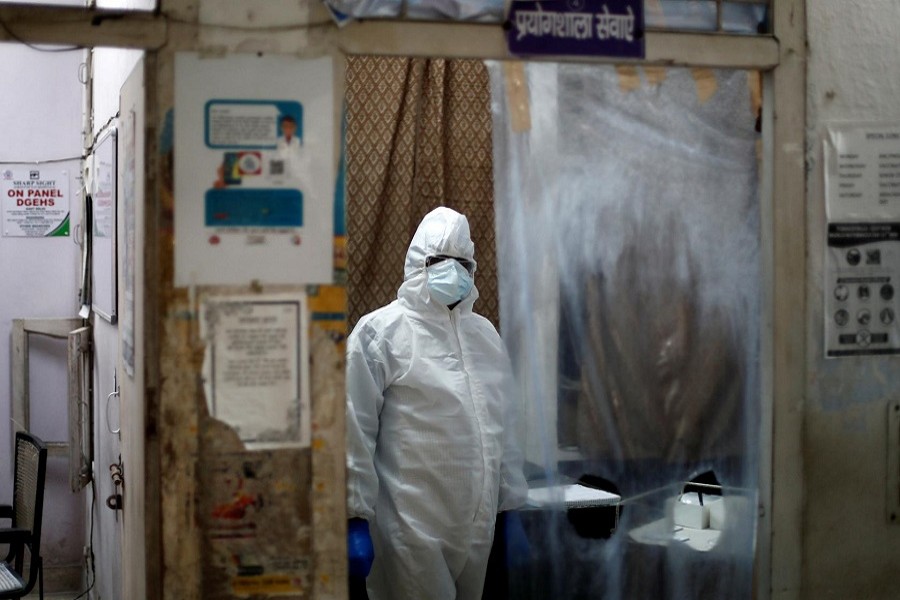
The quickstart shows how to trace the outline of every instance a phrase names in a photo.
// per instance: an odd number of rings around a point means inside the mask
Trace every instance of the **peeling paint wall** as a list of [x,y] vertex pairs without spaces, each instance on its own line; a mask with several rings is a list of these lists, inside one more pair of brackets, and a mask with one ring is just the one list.
[[[166,311],[162,318],[160,374],[163,382],[160,399],[161,485],[163,558],[163,599],[180,600],[195,598],[222,600],[253,594],[253,598],[341,598],[345,592],[344,524],[345,515],[343,421],[344,391],[343,337],[318,325],[315,318],[309,329],[312,418],[311,448],[256,451],[247,450],[231,427],[209,416],[201,378],[204,347],[198,332],[197,305],[184,290],[169,289],[162,298]],[[314,315],[317,297],[328,295],[328,313],[345,304],[343,287],[335,286],[307,290]],[[233,293],[264,295],[287,290],[283,285],[277,289],[203,288],[198,295]]]
[[[308,21],[312,3],[287,0],[234,3],[207,0],[197,3],[179,0],[167,3],[169,15],[184,22],[240,24],[242,28],[206,28],[200,36],[189,27],[171,29],[167,47],[156,54],[153,91],[156,166],[151,175],[152,199],[148,206],[158,222],[154,244],[156,272],[147,274],[146,286],[157,303],[158,324],[148,345],[157,345],[159,393],[158,405],[148,407],[147,417],[158,443],[158,473],[149,475],[158,492],[161,529],[159,578],[148,572],[148,597],[175,600],[279,597],[327,599],[346,597],[344,402],[344,356],[345,318],[346,300],[340,258],[343,239],[336,227],[335,246],[335,286],[256,286],[177,288],[173,287],[174,241],[172,236],[174,197],[172,170],[174,158],[161,142],[165,118],[174,107],[174,57],[176,51],[199,51],[220,55],[227,50],[314,56],[302,31],[273,34],[265,30],[266,25]],[[310,361],[311,447],[258,451],[247,450],[231,427],[209,416],[201,374],[205,348],[199,332],[200,303],[204,297],[224,294],[261,295],[281,292],[304,292],[308,295]],[[335,62],[335,124],[339,124],[343,64]],[[248,28],[256,24],[264,29],[258,34]]]
[[823,292],[825,233],[822,133],[825,124],[835,121],[900,121],[900,56],[896,50],[900,45],[900,5],[891,0],[816,0],[807,2],[809,48],[807,114],[808,216],[809,237],[808,338],[808,389],[805,412],[804,443],[805,496],[802,597],[819,600],[855,598],[894,599],[898,596],[897,563],[900,552],[900,524],[888,524],[885,511],[888,401],[900,397],[900,360],[896,357],[823,358]]

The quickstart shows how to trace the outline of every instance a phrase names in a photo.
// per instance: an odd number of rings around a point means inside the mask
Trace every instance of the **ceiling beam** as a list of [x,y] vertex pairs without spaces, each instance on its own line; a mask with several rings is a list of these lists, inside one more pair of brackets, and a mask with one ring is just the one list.
[[102,46],[145,49],[156,49],[165,45],[167,37],[167,23],[164,16],[142,12],[129,12],[59,6],[10,4],[0,4],[0,42],[25,42],[32,44],[70,45],[88,47]]
[[[0,4],[0,41],[97,47],[101,46],[146,49],[159,49],[167,43],[169,30],[173,25],[189,28],[217,27],[174,22],[164,14],[36,5]],[[343,27],[317,27],[309,40],[314,44],[335,45],[346,53],[372,55],[491,59],[502,60],[515,58],[507,52],[504,29],[499,25],[445,22],[399,21],[373,20],[353,23]],[[639,62],[664,65],[721,68],[773,69],[779,62],[779,46],[774,37],[719,34],[648,31],[646,35],[646,59]],[[559,60],[571,62],[636,62],[632,60],[603,57],[541,57],[541,60]],[[247,28],[243,34],[251,34],[254,30]]]
[[[495,24],[446,23],[407,21],[373,21],[350,24],[337,32],[338,47],[348,54],[459,58],[477,58],[502,60],[514,58],[507,52],[504,28]],[[648,31],[646,35],[646,58],[641,63],[718,68],[740,68],[766,70],[774,68],[779,61],[779,46],[774,37],[758,36]],[[618,58],[598,57],[541,57],[540,60],[556,60],[570,62],[605,62],[628,63],[637,61]]]

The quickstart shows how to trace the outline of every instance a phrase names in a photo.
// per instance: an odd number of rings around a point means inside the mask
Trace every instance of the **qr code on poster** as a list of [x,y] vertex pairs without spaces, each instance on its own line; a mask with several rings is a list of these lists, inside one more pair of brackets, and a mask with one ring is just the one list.
[[270,160],[270,166],[269,171],[271,175],[283,175],[285,168],[285,164],[283,160]]

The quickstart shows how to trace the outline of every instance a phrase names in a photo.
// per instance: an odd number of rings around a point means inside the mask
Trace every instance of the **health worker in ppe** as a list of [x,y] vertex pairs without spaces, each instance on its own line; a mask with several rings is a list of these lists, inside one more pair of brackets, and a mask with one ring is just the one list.
[[413,238],[405,260],[405,277],[395,301],[361,318],[349,337],[347,352],[347,414],[349,542],[351,573],[354,569],[354,550],[370,536],[375,555],[366,584],[370,600],[481,600],[497,513],[519,507],[525,501],[526,485],[522,472],[522,457],[514,442],[511,421],[515,405],[510,364],[502,341],[491,322],[471,310],[479,294],[474,284],[474,248],[466,216],[441,206],[424,217]]

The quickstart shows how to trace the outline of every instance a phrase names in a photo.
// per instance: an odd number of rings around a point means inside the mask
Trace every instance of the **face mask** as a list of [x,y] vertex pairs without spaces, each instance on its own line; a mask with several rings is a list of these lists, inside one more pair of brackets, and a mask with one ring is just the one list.
[[449,306],[460,301],[470,294],[473,284],[473,279],[465,267],[455,260],[447,259],[427,267],[428,279],[428,287],[432,297],[443,304]]

